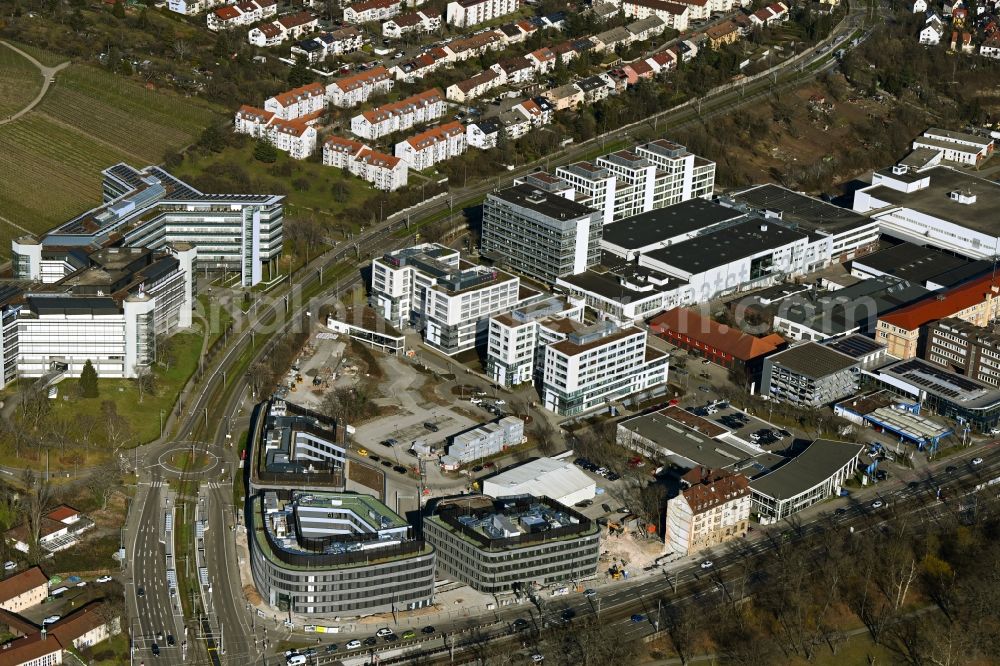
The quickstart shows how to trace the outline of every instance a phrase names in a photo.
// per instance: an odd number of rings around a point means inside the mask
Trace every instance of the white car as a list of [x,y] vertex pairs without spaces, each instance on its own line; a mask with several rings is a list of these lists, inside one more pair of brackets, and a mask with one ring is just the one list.
[[476,397],[472,397],[471,399],[470,397],[470,402],[475,405],[479,405],[484,401],[480,398]]
[[6,561],[3,566],[5,571],[6,570],[8,571],[16,569],[17,565],[14,561]]
[[77,586],[75,587],[83,587],[87,586],[87,581],[81,581],[75,585]]
[[53,624],[61,619],[61,615],[54,615],[46,617],[42,622],[43,627],[44,626],[49,624]]
[[376,636],[382,638],[393,634],[394,632],[390,628],[384,627],[376,631]]
[[979,465],[983,463],[983,458],[979,457],[975,457],[977,458],[972,459],[971,464],[974,465]]
[[543,661],[544,660],[544,656],[540,653],[536,653],[531,655],[531,661],[535,663],[538,663]]
[[506,404],[505,400],[501,399],[497,399],[493,401],[496,406],[503,406]]
[[106,583],[111,581],[113,578],[109,575],[104,575],[99,577],[94,581],[97,583]]
[[353,650],[361,648],[362,644],[360,640],[355,639],[350,641],[345,645],[345,649],[349,650]]
[[707,560],[703,562],[700,565],[702,569],[707,569],[711,568],[714,564],[711,560]]
[[883,507],[884,505],[883,501],[879,500],[875,500],[870,506],[874,509],[878,509]]

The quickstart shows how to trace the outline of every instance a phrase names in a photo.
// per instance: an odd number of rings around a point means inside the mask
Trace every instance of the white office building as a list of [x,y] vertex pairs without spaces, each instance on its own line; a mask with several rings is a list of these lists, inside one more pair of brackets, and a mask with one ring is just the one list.
[[602,221],[601,214],[590,207],[567,198],[556,191],[548,191],[532,184],[523,183],[488,195],[484,206],[482,232],[482,253],[497,262],[548,284],[553,284],[557,278],[582,272],[599,262]]
[[469,431],[454,436],[446,454],[459,464],[470,463],[499,453],[507,447],[524,443],[524,420],[511,416],[506,416],[493,423],[488,423]]
[[52,282],[67,276],[72,269],[65,256],[105,246],[142,247],[157,250],[175,243],[187,243],[197,248],[198,270],[227,271],[239,274],[241,286],[250,287],[275,275],[283,241],[283,195],[211,194],[202,193],[158,167],[152,166],[139,170],[124,164],[119,164],[102,171],[104,204],[74,218],[36,239],[25,237],[12,241],[12,266],[14,278]]
[[473,348],[479,343],[485,344],[489,319],[492,315],[512,309],[521,301],[520,279],[493,268],[478,266],[461,260],[459,252],[438,244],[424,244],[389,253],[373,261],[372,274],[371,304],[378,314],[398,328],[413,324],[422,328],[425,343],[449,355]]
[[487,373],[493,381],[506,387],[511,387],[541,379],[541,369],[544,363],[544,350],[547,345],[563,340],[574,329],[572,322],[583,323],[584,308],[581,303],[553,297],[542,301],[516,308],[510,312],[493,316],[490,320],[487,347]]
[[570,333],[566,339],[545,347],[542,390],[543,407],[562,416],[573,416],[605,407],[635,394],[651,397],[665,392],[668,373],[668,356],[646,345],[646,331],[635,327],[619,328],[608,320]]

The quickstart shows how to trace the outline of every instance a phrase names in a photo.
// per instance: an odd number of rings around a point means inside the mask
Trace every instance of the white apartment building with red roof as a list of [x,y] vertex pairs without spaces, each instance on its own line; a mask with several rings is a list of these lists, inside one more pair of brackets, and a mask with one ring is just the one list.
[[318,29],[318,17],[308,12],[299,12],[278,18],[273,22],[256,27],[248,32],[248,42],[259,47],[271,47],[279,45],[289,39],[298,39]]
[[373,95],[389,93],[395,83],[392,75],[383,65],[332,81],[326,88],[326,94],[332,105],[343,108],[349,108],[365,102]]
[[391,19],[401,13],[403,4],[401,0],[365,0],[365,1],[352,4],[343,9],[343,19],[346,23],[357,24]]
[[279,150],[286,152],[294,159],[305,159],[315,151],[318,137],[317,132],[313,125],[324,110],[291,119],[284,119],[269,111],[243,104],[236,113],[234,119],[234,129],[236,133],[246,134],[258,139],[269,141]]
[[395,156],[404,161],[409,168],[420,170],[426,169],[441,161],[463,154],[468,146],[464,127],[457,120],[448,123],[431,128],[396,144],[395,149]]
[[248,26],[277,14],[277,0],[245,0],[245,1],[218,7],[207,15],[206,20],[208,29],[214,31],[226,30],[242,26]]
[[327,104],[325,87],[319,83],[313,83],[280,93],[266,100],[264,106],[265,110],[273,113],[279,118],[286,120],[293,120],[300,117],[314,114],[324,110]]
[[393,103],[380,106],[353,117],[351,121],[351,133],[369,140],[375,140],[398,131],[406,130],[418,125],[430,122],[443,116],[447,109],[444,97],[439,89],[434,88]]
[[360,142],[343,137],[331,136],[325,140],[323,148],[323,164],[344,169],[370,183],[379,190],[393,191],[407,185],[408,167],[401,159],[372,149]]

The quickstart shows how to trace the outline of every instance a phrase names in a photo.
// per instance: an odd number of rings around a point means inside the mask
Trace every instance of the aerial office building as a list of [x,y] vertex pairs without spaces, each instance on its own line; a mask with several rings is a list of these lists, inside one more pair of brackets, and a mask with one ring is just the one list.
[[37,238],[25,237],[12,241],[12,265],[14,278],[46,282],[59,281],[74,270],[73,256],[107,247],[143,247],[158,251],[173,243],[186,243],[197,249],[198,270],[227,271],[239,273],[241,286],[250,287],[275,275],[283,241],[283,197],[278,195],[232,194],[204,194],[155,165],[139,170],[124,164],[118,164],[103,171],[103,204],[78,216]]
[[381,502],[367,495],[287,490],[265,491],[249,500],[248,527],[251,570],[256,587],[268,605],[295,614],[333,616],[356,616],[416,609],[430,605],[433,599],[435,575],[435,548],[428,543],[413,536],[413,528]]
[[508,267],[547,284],[554,284],[557,278],[582,272],[599,262],[602,219],[600,212],[553,192],[525,184],[521,184],[489,194],[484,206],[482,229],[482,253],[502,267]]
[[[429,243],[388,253],[373,261],[370,303],[379,315],[399,329],[411,324],[422,326],[425,343],[447,354],[453,354],[475,347],[478,342],[485,343],[489,316],[514,308],[523,299],[519,278],[495,268],[480,266],[461,260],[459,252],[438,244]],[[525,295],[537,296],[538,292],[525,289]]]
[[463,582],[478,591],[495,594],[520,590],[527,591],[532,583],[544,585],[588,578],[596,573],[600,548],[599,528],[596,523],[551,499],[524,495],[496,500],[481,495],[441,500],[423,522],[425,538],[437,549],[439,577]]

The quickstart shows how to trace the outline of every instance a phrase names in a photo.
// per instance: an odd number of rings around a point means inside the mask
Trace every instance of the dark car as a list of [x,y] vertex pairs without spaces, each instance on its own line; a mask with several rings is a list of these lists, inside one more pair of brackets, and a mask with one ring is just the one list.
[[568,621],[573,619],[576,615],[576,611],[572,608],[568,608],[562,611],[561,616],[564,621]]
[[377,639],[374,637],[367,637],[363,642],[364,645],[369,647],[373,646],[377,644]]
[[335,652],[338,650],[339,646],[336,644],[331,644],[327,646],[326,645],[325,652],[330,653]]
[[644,615],[640,614],[633,614],[630,619],[631,619],[631,622],[635,623],[639,623],[643,622],[647,619]]
[[407,473],[407,469],[401,465],[397,465],[392,468],[392,470],[400,474],[405,474]]
[[711,392],[711,388],[707,386],[703,385],[701,385],[697,388],[701,391],[707,393]]
[[516,618],[513,623],[514,628],[520,631],[526,629],[529,625],[528,621],[522,618]]
[[880,481],[884,481],[888,479],[889,475],[885,470],[877,470],[875,476],[876,480]]
[[918,488],[920,484],[918,481],[912,481],[907,484],[907,488],[913,489]]
[[159,657],[160,653],[160,648],[155,642],[151,644],[151,651],[154,657]]
[[392,461],[388,460],[381,460],[381,465],[390,469],[393,465]]
[[614,472],[609,472],[606,478],[610,481],[616,481],[620,479],[620,475]]
[[480,472],[484,469],[482,465],[477,465],[472,468],[472,472],[476,473]]
[[144,587],[140,586],[139,588],[138,586],[136,593],[138,597],[143,597],[145,596],[145,592]]
[[842,507],[835,509],[835,514],[838,515],[843,515],[847,513],[847,509]]
[[172,634],[168,634],[166,638],[166,642],[168,646],[172,647],[175,646],[175,639],[173,635]]
[[394,642],[399,640],[399,637],[394,633],[392,633],[385,636],[384,635],[384,640],[387,642]]
[[399,441],[393,438],[389,438],[383,442],[386,446],[390,446],[391,447],[397,445]]
[[593,505],[593,500],[588,499],[576,503],[574,506],[578,508],[586,508]]
[[612,509],[610,505],[604,502],[601,506],[604,511],[608,513],[609,513],[613,510]]
[[422,633],[427,634],[431,634],[435,633],[435,628],[432,626],[425,626],[421,631]]
[[378,462],[382,459],[378,455],[369,453],[368,456],[369,459],[374,462]]
[[953,466],[947,466],[945,470],[946,473],[952,473],[956,471],[957,471],[957,467]]
[[431,422],[425,422],[423,425],[426,429],[432,432],[438,432],[439,428],[435,423]]

